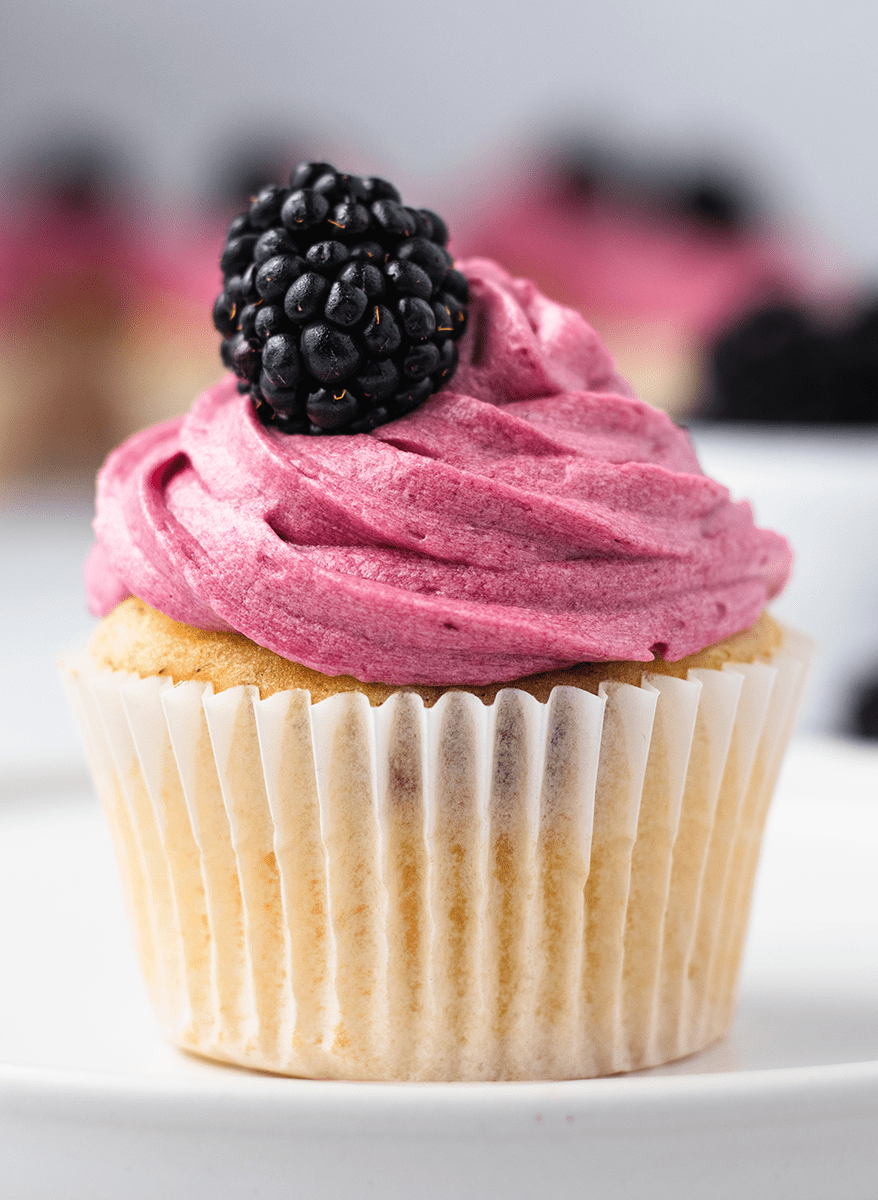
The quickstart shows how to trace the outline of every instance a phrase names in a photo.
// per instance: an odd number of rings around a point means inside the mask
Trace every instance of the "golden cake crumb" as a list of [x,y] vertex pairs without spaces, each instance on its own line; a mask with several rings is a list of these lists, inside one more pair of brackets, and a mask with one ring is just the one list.
[[364,683],[350,676],[328,676],[275,654],[237,633],[209,632],[170,619],[133,596],[122,602],[99,624],[90,642],[91,655],[99,667],[147,676],[167,675],[176,683],[190,680],[211,683],[217,692],[243,684],[258,687],[262,699],[282,690],[301,688],[309,691],[314,704],[338,692],[359,691],[367,696],[371,705],[378,705],[399,690],[418,693],[429,708],[447,691],[468,691],[489,704],[504,687],[522,688],[545,702],[554,687],[565,685],[580,687],[596,693],[602,680],[614,680],[638,685],[644,672],[667,674],[683,678],[690,668],[720,669],[726,661],[750,662],[768,657],[782,642],[781,627],[765,612],[753,627],[676,662],[592,662],[489,685],[451,685],[447,687],[412,685],[403,688],[381,683]]

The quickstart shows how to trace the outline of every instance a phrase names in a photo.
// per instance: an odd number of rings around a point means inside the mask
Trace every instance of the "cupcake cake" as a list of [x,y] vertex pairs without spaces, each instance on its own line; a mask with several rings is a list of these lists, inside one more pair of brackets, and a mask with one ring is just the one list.
[[630,392],[592,328],[486,259],[452,263],[441,217],[405,206],[389,183],[344,175],[319,162],[295,168],[288,187],[266,187],[233,225],[223,256],[224,288],[213,310],[231,375],[197,399],[187,416],[138,433],[110,456],[99,477],[95,545],[86,570],[90,603],[102,620],[88,649],[63,665],[116,844],[142,966],[165,1034],[180,1046],[214,1059],[295,1076],[376,1080],[563,1079],[635,1070],[695,1052],[723,1035],[730,1022],[762,825],[797,701],[808,646],[764,611],[789,574],[790,548],[701,471],[685,433]]

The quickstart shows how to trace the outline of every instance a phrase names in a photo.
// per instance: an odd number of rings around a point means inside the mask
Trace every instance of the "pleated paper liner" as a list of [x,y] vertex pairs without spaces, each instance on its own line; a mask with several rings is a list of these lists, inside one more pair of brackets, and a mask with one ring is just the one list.
[[582,1078],[648,1067],[699,1051],[726,1032],[731,1019],[763,824],[799,696],[810,643],[789,631],[770,661],[690,671],[687,680],[645,673],[640,687],[606,681],[598,694],[558,686],[546,704],[517,688],[501,691],[490,707],[466,692],[447,693],[429,710],[413,693],[400,692],[373,709],[362,694],[344,692],[312,706],[308,692],[293,689],[260,701],[256,689],[239,687],[214,694],[210,685],[101,671],[83,654],[63,669],[84,730],[93,773],[113,832],[141,963],[162,1027],[173,1042],[211,1058],[291,1075],[378,1080],[473,1080]]

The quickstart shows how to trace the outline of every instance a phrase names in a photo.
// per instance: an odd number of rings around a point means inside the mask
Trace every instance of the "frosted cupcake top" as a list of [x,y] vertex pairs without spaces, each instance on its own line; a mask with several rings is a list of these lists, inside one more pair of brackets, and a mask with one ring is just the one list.
[[470,319],[452,384],[409,415],[364,434],[314,438],[263,427],[231,377],[199,396],[188,415],[138,433],[110,455],[99,476],[95,545],[86,570],[90,607],[101,616],[132,593],[172,618],[204,629],[236,631],[287,658],[323,672],[400,685],[497,682],[585,661],[679,659],[752,625],[789,576],[791,552],[783,537],[755,527],[749,507],[702,473],[688,438],[666,415],[631,397],[596,334],[577,313],[546,300],[531,283],[513,279],[493,263],[475,258],[459,265],[471,283]]

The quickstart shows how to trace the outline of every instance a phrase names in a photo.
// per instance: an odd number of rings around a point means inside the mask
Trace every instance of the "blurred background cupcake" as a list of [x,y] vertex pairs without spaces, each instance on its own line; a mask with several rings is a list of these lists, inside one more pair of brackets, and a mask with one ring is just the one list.
[[132,270],[131,197],[124,194],[129,183],[124,158],[104,135],[60,130],[41,142],[28,146],[6,166],[2,203],[2,240],[0,244],[0,471],[33,475],[92,470],[105,453],[107,443],[125,426],[125,417],[112,391],[109,363],[113,348],[137,308],[137,289]]
[[721,330],[759,304],[803,301],[826,287],[790,228],[767,214],[755,198],[756,187],[729,162],[674,161],[673,152],[639,160],[624,143],[617,146],[594,138],[557,135],[546,138],[542,149],[528,153],[491,187],[487,201],[456,225],[455,245],[464,253],[481,253],[498,260],[514,274],[534,278],[543,290],[580,311],[602,333],[615,356],[619,370],[643,399],[675,415],[690,413],[698,402],[710,347]]
[[188,203],[169,204],[148,197],[131,169],[130,158],[101,133],[60,131],[23,150],[11,166],[3,204],[3,233],[0,263],[0,475],[31,478],[90,476],[119,437],[186,409],[192,398],[222,374],[210,311],[221,282],[217,251],[231,217],[248,205],[254,186],[288,171],[287,163],[302,155],[301,139],[294,135],[226,137],[206,151],[199,193]]

